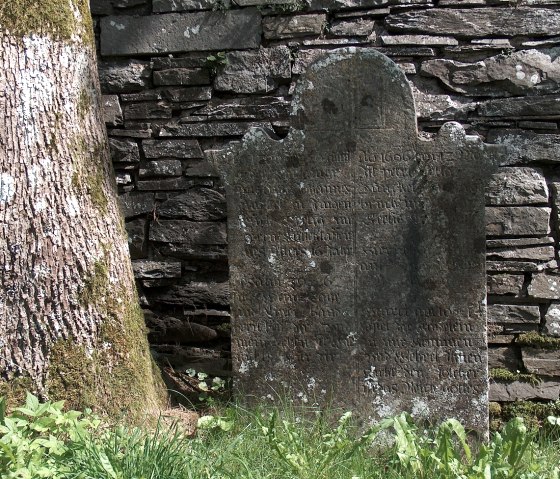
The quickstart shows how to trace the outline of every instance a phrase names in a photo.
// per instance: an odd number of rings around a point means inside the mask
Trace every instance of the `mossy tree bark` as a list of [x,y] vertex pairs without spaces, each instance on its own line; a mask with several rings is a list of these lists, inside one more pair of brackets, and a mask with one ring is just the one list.
[[100,97],[88,4],[87,0],[0,0],[0,175],[0,395],[16,396],[28,387],[48,399],[65,399],[71,407],[92,407],[110,414],[130,412],[136,415],[160,405],[163,390],[149,353],[142,313],[139,307],[129,258],[126,235],[117,205],[116,191],[101,114]]

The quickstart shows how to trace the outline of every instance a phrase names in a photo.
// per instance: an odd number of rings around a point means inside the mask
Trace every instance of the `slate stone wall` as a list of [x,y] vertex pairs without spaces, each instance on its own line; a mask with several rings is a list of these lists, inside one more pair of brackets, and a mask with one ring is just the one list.
[[267,0],[91,0],[100,42],[100,75],[114,165],[130,240],[130,251],[154,350],[161,362],[224,376],[229,368],[228,274],[225,201],[221,184],[205,159],[205,152],[239,139],[251,126],[260,125],[286,135],[288,109],[294,84],[307,65],[323,51],[343,46],[375,47],[399,64],[412,84],[421,132],[429,136],[448,120],[460,121],[470,134],[478,134],[488,142],[510,145],[509,162],[491,179],[487,196],[488,313],[492,401],[560,398],[560,271],[557,264],[560,230],[560,59],[560,4],[555,0]]

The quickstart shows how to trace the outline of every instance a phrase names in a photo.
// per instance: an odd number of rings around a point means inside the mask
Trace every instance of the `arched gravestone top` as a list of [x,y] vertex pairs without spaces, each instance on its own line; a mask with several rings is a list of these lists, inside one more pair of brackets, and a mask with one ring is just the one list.
[[484,187],[496,164],[497,147],[483,144],[478,138],[466,136],[460,125],[448,122],[432,140],[418,138],[413,97],[405,76],[393,62],[373,50],[340,49],[316,61],[301,78],[293,98],[292,127],[287,137],[278,141],[259,128],[248,133],[240,144],[211,156],[226,186],[232,317],[232,350],[237,389],[247,397],[267,398],[280,393],[308,403],[328,401],[335,406],[350,409],[369,422],[406,410],[417,416],[437,420],[452,416],[461,419],[469,428],[487,432],[488,387],[485,302],[485,260]]

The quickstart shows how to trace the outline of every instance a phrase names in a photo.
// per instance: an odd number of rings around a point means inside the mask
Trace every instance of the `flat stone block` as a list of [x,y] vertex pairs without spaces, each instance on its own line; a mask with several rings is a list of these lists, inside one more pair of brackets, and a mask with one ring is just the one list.
[[458,93],[474,96],[493,96],[497,97],[533,93],[557,93],[560,89],[560,61],[555,53],[548,53],[536,50],[524,50],[516,52],[493,56],[480,61],[470,63],[453,60],[441,59],[426,60],[421,66],[421,72],[426,75],[433,76],[439,79],[449,88]]
[[488,275],[487,288],[487,293],[491,295],[507,295],[520,296],[524,282],[524,275],[504,274],[492,274]]
[[488,323],[505,323],[528,324],[538,325],[540,322],[540,311],[539,306],[527,305],[503,305],[490,305],[487,307]]
[[548,189],[545,177],[540,169],[525,167],[502,167],[492,177],[487,187],[486,199],[487,205],[524,205],[531,204],[548,203]]
[[279,80],[286,80],[291,78],[291,53],[287,46],[262,48],[257,51],[237,52],[230,52],[226,54],[226,63],[219,71],[214,81],[214,88],[219,91],[230,91],[238,93],[265,93],[275,90],[279,84]]
[[519,248],[493,249],[487,251],[487,256],[493,259],[500,258],[506,260],[513,260],[511,259],[521,260],[550,261],[554,259],[555,255],[555,251],[553,246],[539,246],[535,247]]
[[140,17],[122,16],[109,16],[101,19],[101,55],[106,56],[133,55],[182,52],[259,48],[261,36],[261,15],[255,8],[222,12],[173,13]]
[[145,214],[153,211],[155,203],[154,194],[152,193],[128,193],[118,197],[118,199],[122,213],[125,218],[129,218],[143,214]]
[[522,355],[523,363],[528,372],[540,375],[549,376],[560,376],[560,350],[551,350],[525,347],[522,350]]
[[381,40],[384,46],[403,45],[412,45],[435,46],[447,46],[458,45],[458,40],[452,37],[442,37],[426,35],[387,35],[381,36]]
[[159,217],[164,218],[176,218],[187,219],[195,221],[214,221],[226,219],[226,207],[225,198],[222,193],[206,188],[194,188],[182,194],[169,199],[158,206],[157,212]]
[[172,124],[162,127],[159,131],[158,137],[206,137],[229,136],[242,136],[252,128],[262,128],[272,130],[270,123],[260,122],[213,122],[211,123]]
[[152,225],[149,237],[151,241],[182,243],[196,245],[223,245],[227,244],[226,237],[225,224],[221,223],[203,222],[196,222],[184,220],[160,220]]
[[136,141],[128,139],[123,139],[109,138],[109,143],[111,158],[114,163],[138,163],[140,159],[139,147]]
[[229,9],[232,3],[228,0],[153,0],[153,12],[156,13],[179,12],[185,11],[208,10],[217,10],[220,8]]
[[162,102],[144,102],[140,103],[130,103],[124,105],[124,116],[126,120],[140,120],[163,119],[167,119],[172,117],[172,110],[170,106]]
[[523,118],[527,117],[534,118],[556,118],[560,117],[560,95],[547,95],[545,96],[535,96],[519,97],[489,100],[480,104],[478,111],[481,116],[492,117],[517,118]]
[[109,126],[114,126],[121,125],[123,121],[123,116],[121,107],[119,101],[118,95],[103,95],[102,97],[103,117],[104,123]]
[[181,176],[182,172],[182,164],[180,160],[158,160],[154,161],[150,161],[143,165],[139,170],[139,178],[154,177],[160,177]]
[[521,366],[521,360],[517,357],[513,348],[507,347],[493,347],[488,350],[488,369],[498,368],[502,368],[512,370],[518,370]]
[[523,162],[540,162],[552,164],[560,162],[560,135],[556,134],[544,134],[525,130],[503,129],[497,129],[495,130],[490,130],[487,138],[489,142],[504,145],[508,147],[509,164],[517,164]]
[[321,34],[327,22],[327,18],[325,14],[308,14],[304,15],[276,16],[263,18],[263,28],[264,38],[269,40],[276,39],[282,39],[294,37],[311,36],[317,36]]
[[208,69],[202,68],[198,69],[177,68],[173,69],[167,69],[153,72],[153,81],[155,86],[184,86],[205,85],[210,84],[210,74]]
[[540,236],[547,235],[551,232],[549,224],[551,212],[550,208],[544,207],[516,206],[514,207],[486,207],[486,234],[492,236]]
[[505,402],[538,399],[536,400],[558,400],[560,393],[560,381],[552,380],[546,380],[534,385],[530,383],[517,381],[511,383],[493,382],[490,383],[489,397],[490,401],[503,401]]
[[280,97],[266,97],[235,98],[230,100],[214,99],[209,102],[207,106],[196,111],[196,117],[204,117],[209,120],[228,120],[232,119],[241,120],[264,120],[268,121],[287,118],[289,114],[289,101]]
[[198,158],[202,158],[204,155],[197,140],[168,139],[170,140],[144,140],[142,143],[142,148],[146,157],[150,159],[170,157],[187,159]]
[[132,261],[133,270],[135,278],[140,279],[150,279],[173,278],[181,278],[181,262],[159,261],[142,260]]
[[541,299],[553,299],[557,300],[560,299],[560,277],[555,275],[547,275],[543,273],[539,274],[533,275],[531,282],[528,287],[528,296]]
[[229,306],[229,283],[186,282],[186,283],[172,286],[160,292],[154,293],[152,296],[155,302],[172,305],[189,306]]
[[543,328],[543,332],[548,335],[555,337],[560,337],[560,304],[553,302],[548,309],[545,316],[545,323]]
[[148,250],[147,235],[148,226],[146,219],[136,219],[126,223],[126,230],[128,234],[128,242],[131,260],[138,259],[147,257],[147,248]]
[[[462,38],[469,38],[493,36],[550,36],[560,34],[560,11],[547,9],[521,7],[508,9],[494,8],[448,9],[437,8],[426,10],[417,10],[388,16],[385,21],[389,31],[423,33],[437,35],[450,35]],[[507,11],[507,21],[504,21],[504,16]]]
[[162,191],[185,190],[190,188],[194,186],[195,182],[193,180],[183,177],[177,177],[179,178],[138,181],[137,184],[137,189],[140,191]]
[[112,60],[110,61],[100,61],[98,67],[101,89],[105,93],[125,93],[141,91],[150,85],[152,71],[149,62],[137,60]]

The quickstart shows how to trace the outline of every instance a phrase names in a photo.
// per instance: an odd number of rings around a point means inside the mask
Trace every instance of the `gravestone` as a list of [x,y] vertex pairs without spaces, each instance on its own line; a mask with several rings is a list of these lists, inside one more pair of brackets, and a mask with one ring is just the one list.
[[414,103],[408,82],[396,64],[374,50],[339,49],[313,63],[300,80],[293,98],[291,128],[287,137],[279,140],[260,128],[252,130],[234,148],[211,155],[226,187],[232,318],[232,350],[237,389],[245,395],[263,398],[286,394],[298,401],[329,404],[353,411],[368,423],[404,411],[433,420],[457,416],[469,429],[487,431],[488,390],[485,294],[485,248],[484,187],[496,164],[497,147],[483,144],[477,137],[466,136],[460,124],[446,123],[434,138],[418,137]]

